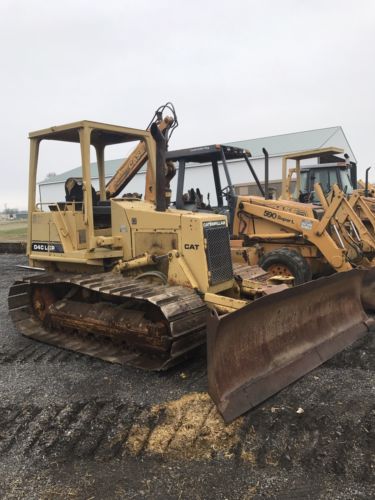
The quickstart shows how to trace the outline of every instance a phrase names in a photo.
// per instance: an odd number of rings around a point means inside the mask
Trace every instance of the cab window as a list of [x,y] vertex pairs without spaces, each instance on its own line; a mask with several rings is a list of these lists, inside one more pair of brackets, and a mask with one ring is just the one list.
[[[297,186],[295,186],[292,198],[293,199],[297,201],[299,200],[300,194],[302,193],[306,193],[309,191],[308,182],[308,171],[301,171],[300,174],[300,189],[301,193],[297,191]],[[294,178],[293,181],[295,180]]]
[[334,168],[330,169],[324,168],[326,169],[311,169],[310,183],[310,187],[312,191],[312,202],[315,203],[320,202],[314,190],[314,184],[320,183],[323,190],[324,194],[328,194],[331,190],[333,184],[338,184],[339,182],[336,169]]
[[348,195],[352,194],[353,190],[349,171],[346,169],[340,169],[341,186],[344,193]]

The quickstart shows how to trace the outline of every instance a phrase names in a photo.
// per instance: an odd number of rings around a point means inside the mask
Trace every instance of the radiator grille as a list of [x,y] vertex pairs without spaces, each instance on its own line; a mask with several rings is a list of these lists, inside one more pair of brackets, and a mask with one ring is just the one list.
[[206,249],[208,269],[211,274],[210,284],[213,285],[229,280],[233,278],[233,272],[230,248],[229,233],[228,229],[224,222],[220,221],[221,222],[210,222],[204,223],[204,233],[207,243],[207,249]]

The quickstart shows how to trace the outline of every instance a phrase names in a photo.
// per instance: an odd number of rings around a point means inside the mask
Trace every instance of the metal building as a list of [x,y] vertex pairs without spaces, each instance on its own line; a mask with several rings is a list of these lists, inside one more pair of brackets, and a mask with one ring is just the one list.
[[[356,162],[355,156],[341,126],[332,127],[259,138],[232,142],[227,144],[250,150],[252,157],[252,164],[260,180],[264,180],[264,157],[261,148],[267,148],[270,157],[269,166],[270,180],[281,180],[281,173],[282,157],[287,153],[332,146],[343,148],[350,157],[350,160]],[[67,177],[81,177],[81,166],[45,180],[39,183],[40,201],[46,203],[61,200],[65,198],[64,184]],[[185,184],[187,188],[199,188],[205,196],[210,192],[212,203],[215,203],[215,198],[211,165],[198,165],[190,164],[186,166]],[[237,185],[237,194],[245,194],[254,193],[253,182],[248,167],[243,160],[233,160],[229,162],[232,182]],[[126,189],[126,192],[144,193],[146,168],[142,168]],[[110,179],[124,159],[105,161],[106,180]],[[98,189],[98,176],[96,163],[91,163],[93,184]],[[176,177],[172,182],[172,189],[175,193]],[[226,185],[224,176],[222,175],[223,185]],[[307,163],[315,163],[312,159]]]

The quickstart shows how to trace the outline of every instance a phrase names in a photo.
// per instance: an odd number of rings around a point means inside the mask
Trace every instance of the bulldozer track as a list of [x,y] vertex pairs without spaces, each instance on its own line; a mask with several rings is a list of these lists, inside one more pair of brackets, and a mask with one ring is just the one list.
[[[8,300],[10,315],[17,329],[26,336],[34,339],[108,361],[127,364],[153,370],[165,369],[188,357],[190,353],[205,342],[205,335],[207,308],[205,304],[195,291],[186,287],[165,285],[154,285],[134,279],[108,273],[94,275],[41,275],[25,278],[14,283],[9,292]],[[108,305],[108,299],[117,300],[117,304],[129,301],[152,306],[159,311],[167,324],[170,346],[167,354],[160,357],[148,354],[137,348],[116,345],[109,337],[83,336],[78,330],[73,333],[62,330],[51,330],[35,316],[32,305],[32,291],[37,287],[55,287],[61,285],[77,289],[84,289],[106,300]],[[23,362],[30,358],[37,361],[33,347],[25,347],[25,354],[18,359]],[[40,354],[41,359],[48,356],[48,351]],[[4,362],[0,353],[0,363]],[[109,331],[112,325],[108,325]]]

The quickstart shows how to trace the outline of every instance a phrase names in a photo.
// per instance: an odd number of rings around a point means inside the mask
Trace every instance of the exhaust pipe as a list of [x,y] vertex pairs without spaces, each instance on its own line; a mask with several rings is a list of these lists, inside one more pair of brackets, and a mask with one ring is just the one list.
[[369,171],[371,168],[372,167],[368,167],[366,170],[365,179],[365,197],[368,197],[369,193],[368,187],[369,183],[368,181]]
[[162,212],[166,211],[166,199],[165,192],[166,188],[165,169],[166,162],[167,140],[166,138],[160,130],[157,123],[153,122],[150,128],[151,134],[156,143],[156,191],[155,195],[156,199],[156,211]]
[[264,187],[265,199],[270,199],[269,192],[269,156],[268,151],[264,148],[262,148],[263,153],[265,157],[265,178]]
[[260,192],[263,197],[265,198],[265,193],[262,186],[254,169],[250,162],[248,157],[249,155],[245,153],[244,152],[243,156],[255,181]]

